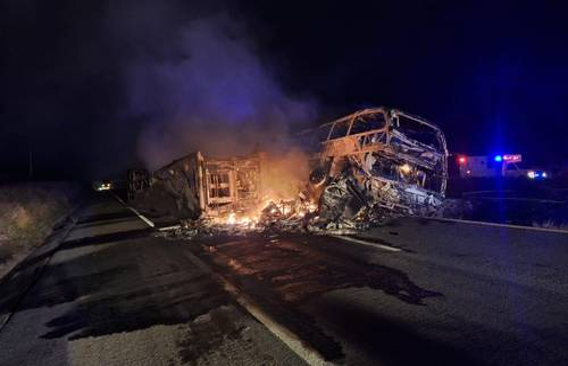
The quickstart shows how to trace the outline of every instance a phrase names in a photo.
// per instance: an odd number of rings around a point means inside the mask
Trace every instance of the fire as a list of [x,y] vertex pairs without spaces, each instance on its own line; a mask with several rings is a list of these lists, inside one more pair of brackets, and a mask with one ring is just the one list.
[[[259,160],[250,160],[249,164],[241,161],[242,168],[237,169],[236,179],[233,183],[229,178],[229,185],[234,184],[234,190],[240,192],[246,187],[245,193],[250,194],[240,197],[238,193],[236,199],[217,201],[205,209],[207,220],[217,226],[226,226],[229,230],[254,229],[266,227],[267,225],[280,224],[288,225],[295,221],[297,225],[309,213],[313,212],[317,209],[317,205],[309,200],[302,192],[307,188],[305,184],[308,180],[310,170],[307,157],[302,151],[291,151],[281,156],[273,156],[259,155]],[[226,169],[234,166],[229,164]]]
[[224,215],[212,218],[213,223],[219,225],[233,227],[240,229],[255,229],[261,226],[283,220],[301,220],[308,214],[316,212],[318,207],[316,203],[311,201],[305,201],[298,199],[282,199],[266,198],[256,207],[245,212],[240,212],[232,211]]
[[236,219],[236,214],[234,213],[230,213],[227,219],[226,224],[228,225],[232,225],[236,224],[237,220]]
[[244,216],[239,216],[234,212],[230,212],[226,218],[222,218],[215,220],[217,224],[222,224],[234,226],[234,225],[245,226],[255,226],[258,222],[258,217]]

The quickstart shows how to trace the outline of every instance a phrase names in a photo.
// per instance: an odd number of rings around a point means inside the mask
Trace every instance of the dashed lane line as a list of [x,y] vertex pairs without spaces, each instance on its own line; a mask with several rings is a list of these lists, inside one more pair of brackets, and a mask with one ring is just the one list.
[[382,244],[363,240],[350,237],[346,236],[335,235],[331,235],[332,237],[337,238],[341,240],[347,241],[363,245],[371,246],[377,248],[388,251],[394,252],[398,252],[402,251],[402,249]]
[[135,209],[131,207],[123,200],[118,196],[115,194],[112,195],[125,207],[132,212],[150,227],[153,228],[155,227],[155,223],[143,215],[141,214]]
[[465,224],[483,226],[498,227],[514,229],[531,231],[548,232],[555,233],[568,234],[568,230],[562,229],[555,229],[539,227],[534,227],[517,225],[497,223],[479,221],[469,220],[456,219],[444,218],[423,218],[435,221],[446,222],[463,223]]

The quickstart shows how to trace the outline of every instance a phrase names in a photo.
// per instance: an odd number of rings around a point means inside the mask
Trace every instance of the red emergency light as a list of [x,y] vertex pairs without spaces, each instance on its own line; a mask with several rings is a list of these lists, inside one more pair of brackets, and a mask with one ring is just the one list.
[[459,164],[464,164],[468,161],[467,160],[465,156],[462,156],[458,157],[458,160]]

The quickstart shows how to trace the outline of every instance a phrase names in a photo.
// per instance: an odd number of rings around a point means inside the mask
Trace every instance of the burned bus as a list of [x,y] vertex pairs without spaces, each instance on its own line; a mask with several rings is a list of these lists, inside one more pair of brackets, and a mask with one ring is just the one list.
[[444,134],[436,125],[424,119],[396,109],[375,108],[362,110],[325,124],[314,130],[306,130],[298,136],[301,143],[311,148],[313,169],[310,179],[311,185],[318,194],[322,213],[331,217],[357,215],[364,206],[367,214],[374,212],[396,212],[406,215],[431,215],[439,209],[444,199],[447,181],[447,167],[448,153]]

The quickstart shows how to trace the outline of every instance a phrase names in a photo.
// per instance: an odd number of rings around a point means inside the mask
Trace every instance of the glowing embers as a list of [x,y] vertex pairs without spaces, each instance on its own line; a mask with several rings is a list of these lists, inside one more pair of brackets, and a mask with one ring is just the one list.
[[399,170],[402,174],[407,175],[411,173],[413,169],[412,168],[409,164],[404,164],[400,166],[399,165]]
[[216,227],[220,230],[233,230],[243,231],[262,230],[269,226],[285,226],[299,228],[305,226],[308,215],[317,212],[318,206],[316,203],[305,199],[301,196],[296,198],[284,200],[266,199],[259,205],[255,208],[240,212],[231,211],[226,213],[208,217],[206,221],[211,225]]
[[257,225],[259,220],[258,216],[240,215],[234,212],[231,212],[223,216],[212,218],[211,221],[213,225],[221,225],[236,226],[240,227],[244,229],[255,229]]

